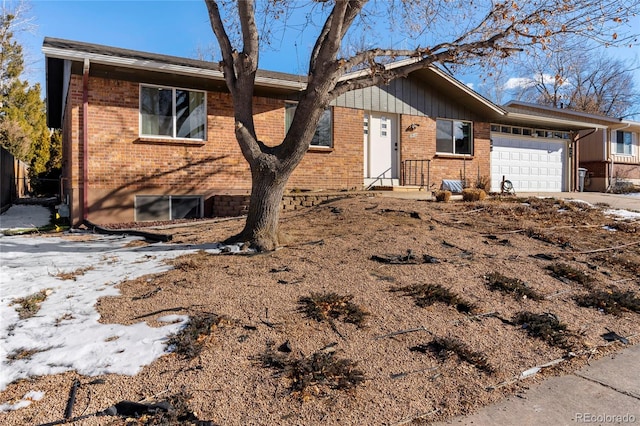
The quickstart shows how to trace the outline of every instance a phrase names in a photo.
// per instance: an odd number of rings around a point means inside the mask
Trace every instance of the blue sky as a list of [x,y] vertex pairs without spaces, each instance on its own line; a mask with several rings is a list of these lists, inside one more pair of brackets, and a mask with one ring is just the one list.
[[[32,0],[30,14],[33,18],[35,27],[31,34],[23,33],[18,37],[26,52],[27,60],[27,79],[32,83],[40,82],[43,86],[45,77],[44,60],[41,50],[42,42],[45,36],[74,40],[169,55],[196,58],[199,51],[206,51],[216,44],[210,25],[204,0],[127,0],[81,0],[69,1],[47,0]],[[274,40],[272,49],[261,54],[260,65],[261,69],[293,73],[304,73],[307,61],[305,54],[311,48],[311,41],[302,38],[306,35],[313,35],[308,31],[303,34],[289,34],[287,38]],[[631,48],[607,49],[611,56],[621,58],[635,58],[640,67],[640,45]],[[477,88],[478,84],[476,70],[458,75],[460,80]],[[640,69],[635,72],[636,87],[640,89]],[[640,28],[640,15],[634,18],[635,28]]]

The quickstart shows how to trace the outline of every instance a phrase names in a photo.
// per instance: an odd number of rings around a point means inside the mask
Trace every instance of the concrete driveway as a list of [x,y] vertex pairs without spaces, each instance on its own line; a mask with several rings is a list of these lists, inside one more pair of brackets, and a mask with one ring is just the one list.
[[[517,197],[551,197],[561,199],[566,199],[581,200],[593,204],[607,204],[613,209],[619,209],[640,212],[640,197],[638,194],[632,195],[591,192],[562,192],[558,193],[526,192],[516,194]],[[433,198],[430,191],[381,191],[377,193],[381,196],[409,199],[429,200]]]
[[640,196],[632,195],[605,193],[591,192],[563,192],[559,193],[517,193],[517,196],[521,197],[536,196],[551,197],[565,199],[581,200],[593,204],[607,204],[613,209],[620,209],[634,211],[640,211]]

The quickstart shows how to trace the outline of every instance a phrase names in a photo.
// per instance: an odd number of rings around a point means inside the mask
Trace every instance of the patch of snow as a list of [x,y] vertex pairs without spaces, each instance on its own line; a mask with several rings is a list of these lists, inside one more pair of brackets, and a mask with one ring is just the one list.
[[578,199],[573,199],[569,198],[564,200],[567,202],[569,202],[577,204],[581,204],[588,207],[593,208],[595,208],[596,207],[592,204],[586,201]]
[[621,220],[624,219],[640,219],[640,212],[636,212],[620,209],[608,209],[603,212],[604,214],[612,216],[615,216]]
[[[182,328],[187,316],[174,315],[161,318],[167,325],[160,327],[150,327],[144,322],[128,325],[99,323],[100,316],[95,307],[98,298],[118,295],[117,283],[146,275],[164,272],[172,268],[166,260],[203,249],[209,253],[240,252],[240,246],[225,246],[221,244],[183,245],[160,243],[144,246],[128,247],[136,237],[85,234],[81,240],[58,237],[34,236],[3,236],[0,240],[0,371],[0,392],[13,381],[34,376],[55,374],[73,370],[88,376],[107,374],[133,375],[165,353],[167,337]],[[20,320],[18,299],[34,295],[43,291],[47,296],[34,316]],[[62,273],[73,274],[73,279],[60,279]]]
[[38,228],[49,225],[51,222],[52,211],[47,207],[36,205],[12,205],[7,211],[0,216],[0,230],[15,229],[21,229]]
[[28,391],[22,398],[22,399],[12,404],[8,403],[0,404],[0,412],[12,411],[27,407],[33,402],[41,400],[44,396],[46,392],[40,391]]

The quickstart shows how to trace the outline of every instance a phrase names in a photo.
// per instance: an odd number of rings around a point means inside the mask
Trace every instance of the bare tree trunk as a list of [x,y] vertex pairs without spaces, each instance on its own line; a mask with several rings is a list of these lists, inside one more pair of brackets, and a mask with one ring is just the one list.
[[252,247],[259,251],[271,251],[276,249],[279,244],[279,222],[282,199],[289,174],[283,175],[264,168],[259,167],[252,171],[252,187],[248,214],[243,231],[227,240],[228,243],[243,242],[250,242]]

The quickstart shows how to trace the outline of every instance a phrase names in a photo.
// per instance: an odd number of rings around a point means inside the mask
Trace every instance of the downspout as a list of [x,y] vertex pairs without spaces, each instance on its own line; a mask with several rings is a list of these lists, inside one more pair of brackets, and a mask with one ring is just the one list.
[[88,58],[84,58],[83,75],[83,111],[82,116],[83,130],[82,141],[83,163],[83,181],[82,192],[83,212],[82,214],[83,222],[88,219],[88,99],[89,77],[90,62]]
[[572,161],[573,165],[572,175],[573,175],[571,191],[578,191],[579,187],[579,150],[578,143],[581,138],[586,137],[594,133],[599,129],[593,128],[591,131],[583,135],[578,132],[577,131],[576,136],[573,142],[573,157]]

